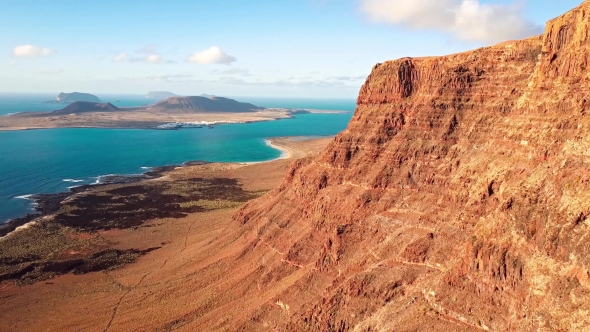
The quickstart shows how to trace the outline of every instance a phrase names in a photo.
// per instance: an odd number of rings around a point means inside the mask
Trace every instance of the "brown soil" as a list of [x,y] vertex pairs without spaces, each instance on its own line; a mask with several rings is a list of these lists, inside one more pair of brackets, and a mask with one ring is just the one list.
[[[232,314],[215,309],[229,294],[222,289],[242,278],[247,278],[254,265],[247,262],[242,273],[226,276],[222,269],[228,262],[228,257],[239,255],[243,241],[239,225],[232,221],[232,216],[252,194],[256,196],[278,186],[293,159],[283,159],[265,163],[249,164],[209,164],[177,168],[154,180],[144,180],[137,183],[108,186],[66,199],[63,209],[72,215],[62,215],[10,235],[5,241],[21,240],[37,227],[59,229],[48,237],[46,233],[37,233],[36,237],[29,237],[38,245],[50,241],[68,243],[53,256],[50,264],[39,263],[47,247],[37,248],[36,256],[24,257],[22,262],[7,262],[25,264],[33,262],[33,270],[4,279],[22,278],[0,283],[0,331],[62,331],[66,330],[95,331],[166,330],[184,326],[190,330],[198,329],[205,321],[196,319],[202,315],[216,320]],[[161,200],[169,201],[172,196],[177,204],[188,203],[188,210],[178,215],[158,215],[150,219],[149,214],[140,214],[133,218],[121,218],[124,208],[150,211]],[[274,140],[273,143],[291,151],[291,155],[315,154],[333,138],[306,141]],[[74,213],[91,216],[90,220],[96,220],[97,216],[89,207],[91,202],[96,210],[106,210],[104,217],[117,223],[69,223]],[[151,207],[137,196],[146,195],[159,197]],[[129,205],[120,205],[119,210],[111,209],[112,205],[127,203],[119,197],[127,197]],[[191,212],[195,201],[199,212]],[[23,285],[22,282],[38,281]]]

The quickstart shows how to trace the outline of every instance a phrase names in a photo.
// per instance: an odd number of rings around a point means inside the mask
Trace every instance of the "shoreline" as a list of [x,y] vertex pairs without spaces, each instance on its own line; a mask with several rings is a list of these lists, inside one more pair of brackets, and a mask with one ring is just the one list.
[[115,176],[98,185],[83,185],[58,194],[42,194],[30,196],[38,202],[37,213],[28,215],[10,224],[12,229],[4,229],[6,236],[0,237],[0,287],[10,287],[28,284],[38,284],[42,287],[50,282],[41,282],[61,275],[84,274],[101,271],[108,272],[135,262],[143,255],[152,255],[168,247],[172,240],[153,229],[169,232],[174,239],[179,236],[177,243],[185,243],[185,235],[174,230],[188,219],[220,214],[229,215],[252,199],[260,196],[279,185],[294,157],[317,153],[330,142],[329,138],[302,141],[291,138],[270,138],[274,147],[291,152],[278,158],[250,165],[236,162],[228,163],[212,163],[197,161],[155,168],[140,176]]
[[288,147],[276,143],[276,138],[266,138],[264,140],[267,146],[281,152],[281,155],[273,160],[289,159],[292,157],[292,153]]
[[274,137],[264,139],[267,145],[268,146],[281,152],[280,156],[274,159],[262,162],[268,162],[276,160],[287,159],[297,159],[302,157],[306,154],[290,147],[286,144],[284,144],[285,141],[296,142],[310,141],[315,140],[321,139],[332,138],[336,135],[328,135],[326,136],[296,136]]
[[[100,189],[100,187],[119,184],[129,184],[141,181],[160,177],[166,172],[179,167],[178,165],[166,165],[162,166],[154,167],[141,174],[110,174],[98,176],[95,183],[70,186],[67,191],[63,191],[55,193],[36,193],[17,196],[13,198],[31,201],[29,210],[34,211],[25,214],[20,217],[10,219],[0,223],[0,241],[7,237],[20,228],[29,224],[37,222],[36,220],[50,215],[58,210],[60,203],[76,195],[92,189]],[[188,161],[182,165],[188,163],[206,163],[199,161]],[[99,182],[101,178],[106,179],[104,182]]]
[[169,130],[176,130],[184,128],[194,128],[209,127],[226,124],[244,124],[256,122],[273,121],[292,119],[301,114],[340,114],[349,113],[351,111],[303,109],[270,108],[255,112],[231,113],[227,112],[207,113],[162,113],[132,109],[113,112],[96,112],[64,114],[54,114],[50,112],[19,112],[11,115],[7,114],[0,116],[0,132],[5,132],[31,130],[74,128],[117,129]]
[[251,162],[211,162],[199,160],[191,160],[178,164],[170,164],[161,166],[145,167],[146,172],[134,174],[109,174],[92,177],[98,179],[93,183],[69,186],[68,190],[55,193],[36,193],[17,196],[13,198],[27,200],[31,202],[29,212],[19,217],[10,219],[0,223],[0,241],[23,227],[37,222],[37,220],[52,214],[58,210],[60,202],[67,200],[74,196],[85,192],[89,190],[98,189],[105,186],[121,184],[129,184],[139,182],[143,180],[152,180],[164,176],[167,172],[184,167],[211,164],[223,164],[250,165],[266,163],[281,160],[299,158],[302,154],[280,142],[287,141],[299,141],[329,138],[335,136],[287,136],[283,137],[273,137],[264,139],[265,145],[282,153],[279,157],[267,160]]

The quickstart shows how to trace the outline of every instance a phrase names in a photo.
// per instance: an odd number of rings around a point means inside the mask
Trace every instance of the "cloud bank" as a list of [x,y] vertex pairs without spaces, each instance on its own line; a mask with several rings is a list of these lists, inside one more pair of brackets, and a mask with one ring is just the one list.
[[14,56],[20,57],[37,58],[41,58],[55,53],[55,51],[51,49],[47,48],[40,47],[28,44],[29,45],[21,45],[14,48],[13,52]]
[[195,52],[195,53],[188,57],[187,61],[194,63],[201,64],[222,64],[229,65],[234,62],[238,60],[234,57],[229,55],[223,52],[219,47],[214,46],[207,49],[199,52]]
[[121,53],[114,56],[111,60],[113,62],[143,62],[155,64],[166,63],[175,63],[174,61],[168,60],[164,61],[163,57],[158,54],[147,54],[144,56],[136,57],[138,56],[132,56],[126,53]]
[[120,77],[115,81],[132,82],[146,82],[169,83],[181,83],[186,84],[193,83],[197,83],[209,85],[249,86],[287,88],[327,87],[332,88],[336,87],[358,89],[362,84],[368,75],[352,76],[336,76],[319,79],[308,77],[301,78],[297,77],[288,77],[280,79],[250,79],[248,80],[243,77],[233,76],[224,76],[213,79],[203,79],[201,76],[193,74],[169,74],[165,75],[154,75],[134,77]]
[[522,5],[510,4],[512,5],[482,3],[478,0],[361,0],[362,9],[372,21],[396,24],[412,29],[431,30],[438,30],[451,34],[454,38],[465,41],[493,43],[514,39],[520,39],[543,33],[543,28],[524,18]]

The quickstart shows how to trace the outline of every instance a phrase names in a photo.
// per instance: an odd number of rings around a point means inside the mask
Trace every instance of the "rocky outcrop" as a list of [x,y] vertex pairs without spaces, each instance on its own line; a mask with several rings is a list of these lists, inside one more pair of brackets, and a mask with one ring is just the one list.
[[71,92],[73,93],[65,93],[61,92],[56,98],[56,102],[60,103],[83,102],[90,102],[101,103],[100,99],[94,95],[87,93]]
[[264,108],[247,103],[239,102],[232,99],[221,97],[214,97],[192,96],[190,97],[171,97],[157,103],[148,107],[148,110],[160,112],[188,112],[192,113],[225,112],[235,113],[244,112],[250,112],[263,109]]
[[246,205],[235,217],[247,234],[255,234],[239,261],[271,247],[281,259],[267,258],[254,275],[261,294],[270,289],[282,289],[280,295],[240,323],[243,329],[274,329],[290,331],[460,330],[519,331],[586,330],[590,329],[590,221],[590,125],[589,110],[590,2],[585,2],[565,15],[548,22],[545,35],[443,57],[405,58],[376,65],[361,89],[355,114],[346,130],[339,134],[319,157],[295,161],[280,188]]

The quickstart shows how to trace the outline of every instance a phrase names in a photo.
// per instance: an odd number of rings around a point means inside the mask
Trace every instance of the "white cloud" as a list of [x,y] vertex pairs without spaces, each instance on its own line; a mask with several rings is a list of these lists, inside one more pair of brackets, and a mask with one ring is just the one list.
[[[214,79],[205,79],[193,74],[169,74],[165,75],[156,75],[129,77],[120,77],[114,81],[127,82],[153,82],[167,84],[175,84],[180,83],[184,84],[195,83],[204,84],[210,86],[222,85],[227,86],[252,86],[267,87],[290,88],[326,87],[331,88],[336,87],[358,89],[362,85],[362,81],[345,80],[341,77],[322,79],[288,77],[280,79],[269,80],[261,79],[254,79],[248,80],[244,77],[230,76],[224,76]],[[350,77],[354,79],[358,77]]]
[[20,57],[39,58],[47,56],[56,52],[52,49],[40,47],[35,46],[28,44],[30,45],[21,45],[14,48],[13,52],[14,56]]
[[162,58],[160,55],[156,54],[150,54],[146,56],[145,61],[151,63],[158,63],[162,62]]
[[214,46],[207,49],[199,52],[195,52],[193,55],[189,56],[187,60],[190,62],[200,64],[224,64],[228,65],[237,60],[236,58],[227,54],[222,51],[219,47]]
[[119,54],[114,56],[112,59],[113,62],[121,62],[127,60],[129,56],[125,53],[121,53]]
[[397,24],[413,29],[423,29],[440,30],[450,34],[455,38],[466,41],[475,41],[492,43],[515,39],[519,39],[542,33],[543,28],[524,18],[521,5],[511,4],[513,5],[481,3],[477,0],[362,0],[362,9],[372,21]]
[[144,62],[148,63],[157,64],[163,63],[170,64],[177,63],[172,60],[164,60],[160,54],[148,54],[144,56],[132,56],[127,53],[121,53],[116,55],[112,58],[112,62]]
[[123,77],[116,79],[119,81],[126,81],[143,82],[147,81],[160,82],[187,82],[198,81],[193,79],[194,75],[192,74],[168,74],[166,75],[154,75],[138,77]]

